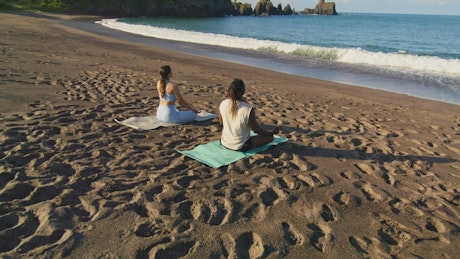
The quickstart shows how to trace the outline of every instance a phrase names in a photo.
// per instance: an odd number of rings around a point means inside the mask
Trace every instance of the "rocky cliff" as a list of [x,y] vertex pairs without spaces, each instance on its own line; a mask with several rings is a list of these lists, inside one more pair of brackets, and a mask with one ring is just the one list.
[[231,0],[134,0],[94,0],[90,1],[86,0],[54,0],[52,1],[62,2],[65,6],[67,12],[76,13],[98,15],[109,17],[131,17],[146,16],[150,17],[154,16],[177,17],[217,17],[231,14],[233,9]]
[[162,8],[162,12],[157,15],[167,14],[164,16],[194,17],[217,17],[231,14],[233,9],[232,5],[231,0],[174,0],[167,2],[169,3]]

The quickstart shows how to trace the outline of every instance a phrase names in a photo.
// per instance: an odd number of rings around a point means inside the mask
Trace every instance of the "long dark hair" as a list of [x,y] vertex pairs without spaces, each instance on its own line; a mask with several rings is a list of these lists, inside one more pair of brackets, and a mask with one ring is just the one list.
[[232,100],[232,106],[231,110],[233,118],[235,115],[236,117],[237,111],[237,106],[239,101],[244,101],[243,96],[245,92],[245,86],[244,82],[240,79],[234,79],[234,81],[229,85],[227,93],[227,97]]
[[171,72],[171,68],[169,65],[165,65],[160,68],[160,72],[159,72],[161,77],[160,80],[160,92],[161,98],[164,98],[165,94],[166,84],[166,80],[167,80],[169,75]]

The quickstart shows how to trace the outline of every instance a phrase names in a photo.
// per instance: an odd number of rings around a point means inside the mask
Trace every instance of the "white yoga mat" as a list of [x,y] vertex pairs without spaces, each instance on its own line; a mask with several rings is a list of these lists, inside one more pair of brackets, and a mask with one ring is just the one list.
[[[116,119],[114,120],[119,124],[133,128],[137,130],[148,130],[155,129],[159,127],[167,127],[169,126],[180,125],[176,123],[170,123],[161,121],[155,116],[146,116],[144,117],[131,117],[127,119],[120,121]],[[196,117],[195,121],[201,121],[210,120],[215,118],[218,116],[215,114],[209,113],[205,111],[200,111]]]

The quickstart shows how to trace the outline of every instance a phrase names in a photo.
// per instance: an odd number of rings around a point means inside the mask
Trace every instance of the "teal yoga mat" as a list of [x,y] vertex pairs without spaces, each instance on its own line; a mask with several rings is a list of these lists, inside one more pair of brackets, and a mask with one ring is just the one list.
[[214,168],[218,168],[232,163],[239,160],[253,155],[259,152],[267,150],[271,146],[280,144],[287,141],[287,139],[276,135],[273,141],[265,145],[260,147],[254,148],[245,152],[237,151],[230,150],[220,145],[219,140],[214,141],[206,144],[202,144],[198,146],[191,150],[178,151],[181,153]]

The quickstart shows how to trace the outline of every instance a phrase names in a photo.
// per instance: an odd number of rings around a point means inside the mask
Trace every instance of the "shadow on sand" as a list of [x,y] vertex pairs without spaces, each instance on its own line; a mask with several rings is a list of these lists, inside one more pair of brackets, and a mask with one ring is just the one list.
[[[400,155],[386,154],[377,152],[371,153],[366,153],[358,147],[354,149],[347,150],[343,149],[337,149],[318,147],[311,147],[292,142],[288,140],[288,142],[280,144],[278,147],[269,148],[269,152],[276,156],[282,153],[289,153],[307,157],[327,157],[340,159],[342,158],[346,159],[365,160],[373,160],[380,163],[396,161],[404,161],[409,160],[413,162],[421,161],[433,164],[436,163],[451,163],[459,161],[453,158],[443,157],[412,155]],[[340,135],[351,135],[360,134],[357,132],[339,132],[322,130],[314,131],[304,130],[297,128],[287,127],[283,127],[282,131],[289,132],[294,132],[307,135],[313,142],[315,138],[324,136],[325,134]]]

